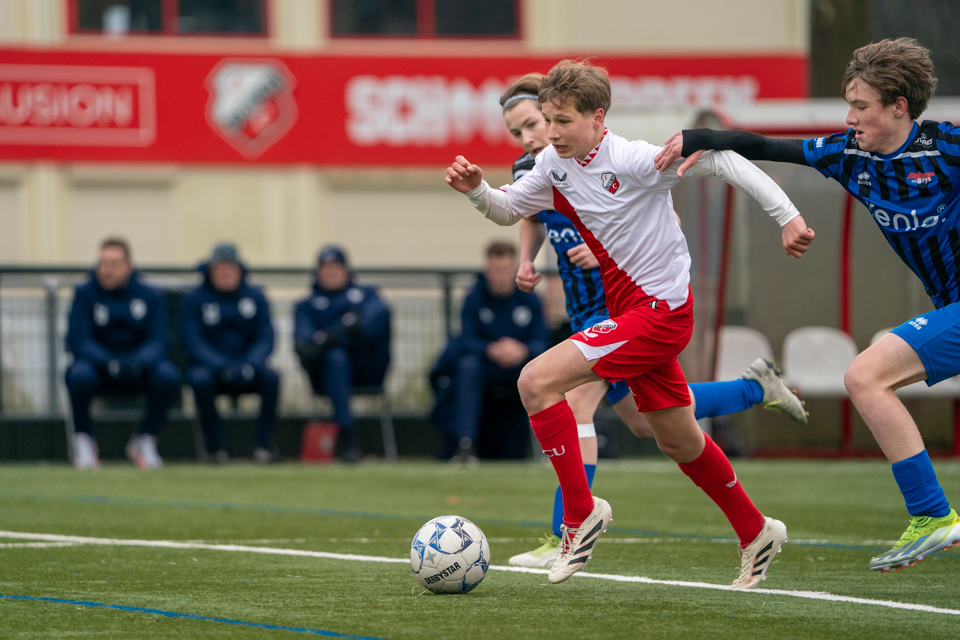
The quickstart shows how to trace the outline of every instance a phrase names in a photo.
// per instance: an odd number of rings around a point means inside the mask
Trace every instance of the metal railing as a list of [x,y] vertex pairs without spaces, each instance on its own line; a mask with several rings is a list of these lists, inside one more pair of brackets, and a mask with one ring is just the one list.
[[[63,376],[70,359],[63,346],[74,287],[88,279],[90,268],[81,266],[0,266],[0,417],[61,417],[66,405]],[[429,409],[431,398],[427,375],[450,334],[459,331],[459,309],[467,290],[473,285],[476,271],[403,268],[355,269],[355,282],[376,285],[392,311],[392,359],[385,385],[392,407],[400,414],[424,415]],[[269,301],[276,337],[272,363],[281,375],[280,415],[314,414],[319,408],[293,349],[293,309],[295,302],[308,296],[313,279],[311,269],[277,268],[249,268],[247,281],[262,287]],[[138,269],[145,281],[167,292],[183,292],[200,283],[200,274],[193,268],[145,267]],[[184,409],[191,411],[191,395],[184,394]],[[373,411],[361,403],[357,412]]]

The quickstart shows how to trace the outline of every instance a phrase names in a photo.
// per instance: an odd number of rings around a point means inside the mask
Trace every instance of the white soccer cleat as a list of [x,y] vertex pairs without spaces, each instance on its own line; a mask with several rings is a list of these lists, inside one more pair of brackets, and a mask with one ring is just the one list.
[[100,463],[98,456],[98,449],[95,441],[89,434],[81,432],[76,432],[73,438],[73,465],[80,471],[100,468]]
[[561,525],[561,541],[557,557],[549,573],[548,578],[550,582],[556,584],[566,581],[575,573],[581,570],[592,555],[595,544],[601,535],[606,531],[608,523],[612,520],[612,511],[608,502],[600,498],[593,496],[594,508],[578,529],[570,529],[565,525]]
[[531,551],[513,556],[509,559],[508,564],[511,566],[534,568],[542,568],[551,567],[555,561],[559,551],[561,539],[552,533],[547,537],[540,538],[541,546]]
[[766,577],[766,573],[774,557],[781,549],[782,543],[788,541],[786,528],[783,522],[765,516],[765,523],[761,532],[754,541],[739,550],[741,561],[741,569],[739,577],[732,583],[731,588],[740,590],[753,589]]
[[740,377],[743,379],[756,381],[763,390],[762,406],[767,409],[783,413],[800,424],[805,425],[808,421],[808,414],[804,408],[804,404],[794,392],[788,388],[781,378],[779,369],[771,362],[763,358],[757,358]]
[[143,434],[134,436],[127,445],[126,450],[126,454],[131,461],[139,468],[143,471],[162,468],[163,462],[157,451],[156,444],[156,437]]

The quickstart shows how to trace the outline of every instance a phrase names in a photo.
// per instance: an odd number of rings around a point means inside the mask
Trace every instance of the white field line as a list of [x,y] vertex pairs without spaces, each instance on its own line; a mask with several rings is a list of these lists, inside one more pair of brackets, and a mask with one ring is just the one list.
[[[408,564],[410,559],[277,548],[155,540],[120,539],[87,537],[52,534],[0,531],[0,538],[26,540],[74,545],[117,546],[207,550],[321,558],[340,560],[398,564]],[[925,605],[842,596],[821,592],[770,589],[755,589],[738,593],[753,593],[876,606],[899,609],[960,616],[960,610],[942,608]],[[618,582],[732,591],[728,585],[670,580],[659,580],[638,576],[629,576],[580,572],[574,577],[606,580]],[[546,575],[548,570],[506,566],[490,565],[491,570]]]

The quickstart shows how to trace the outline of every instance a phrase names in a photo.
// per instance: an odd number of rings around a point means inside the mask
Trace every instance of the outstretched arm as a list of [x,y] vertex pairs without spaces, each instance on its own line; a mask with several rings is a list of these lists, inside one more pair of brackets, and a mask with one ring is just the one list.
[[813,230],[808,228],[796,208],[779,186],[768,176],[749,161],[731,151],[710,151],[705,154],[689,173],[691,177],[712,175],[722,179],[754,199],[779,223],[782,229],[782,242],[785,250],[789,255],[799,258],[807,249],[814,236]]
[[770,138],[752,132],[735,130],[721,131],[706,129],[692,129],[675,134],[666,143],[663,150],[655,157],[655,165],[658,171],[666,171],[680,156],[687,159],[677,168],[677,176],[681,177],[691,167],[695,165],[703,150],[727,150],[734,151],[749,160],[763,160],[785,162],[809,166],[803,150],[803,140]]

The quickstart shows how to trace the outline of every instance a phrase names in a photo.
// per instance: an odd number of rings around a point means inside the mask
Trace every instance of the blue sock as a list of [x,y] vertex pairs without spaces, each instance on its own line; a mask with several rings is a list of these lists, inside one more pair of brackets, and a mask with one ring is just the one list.
[[753,380],[737,379],[729,381],[689,384],[696,404],[695,413],[695,418],[714,417],[735,413],[749,408],[761,402],[763,398],[763,390],[759,383]]
[[[555,499],[552,524],[554,536],[560,537],[561,533],[560,527],[563,519],[563,508],[561,488],[558,486],[555,495]],[[592,464],[585,464],[584,467],[586,472],[588,483],[591,487],[594,477],[596,469],[596,465]]]
[[944,493],[938,482],[927,451],[924,450],[914,456],[893,464],[892,468],[893,474],[905,500],[908,512],[913,516],[943,517],[949,514],[950,508]]

